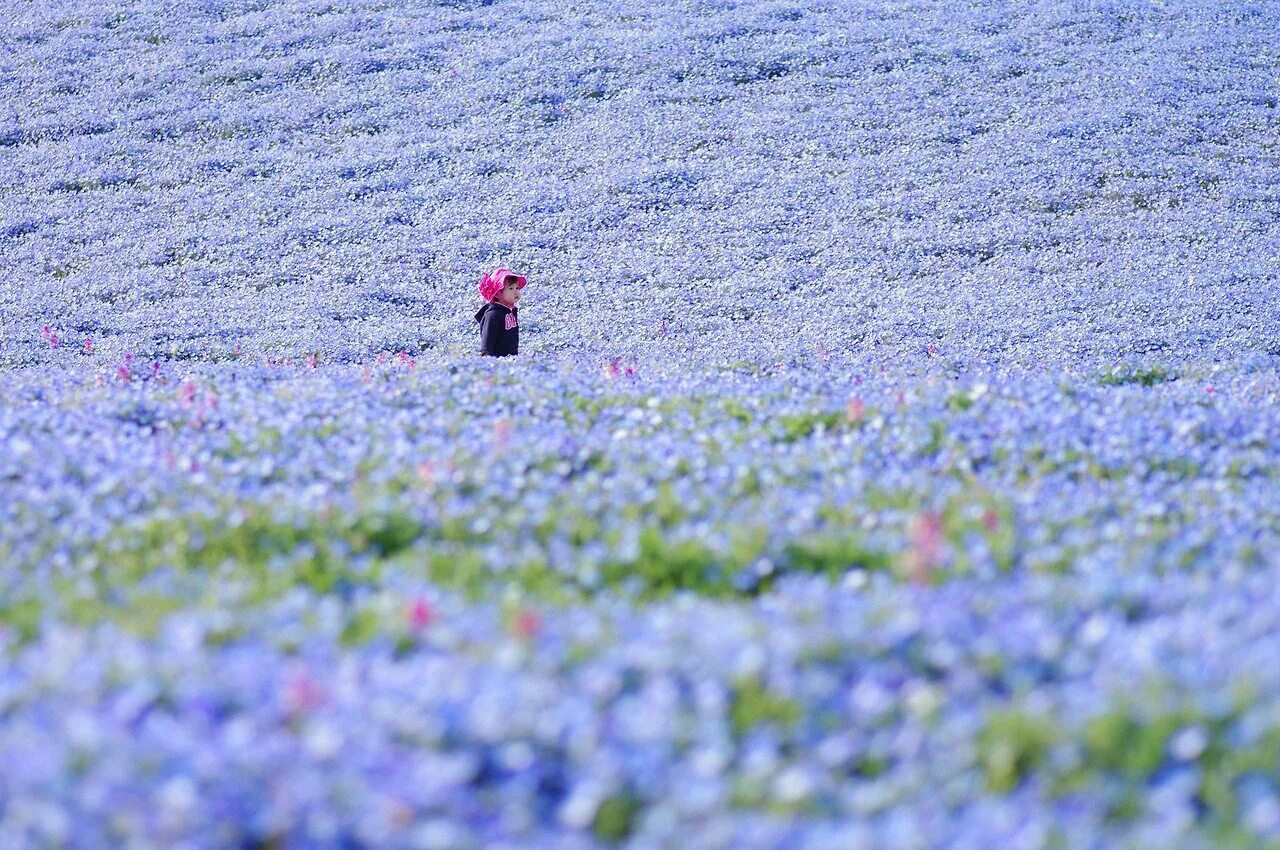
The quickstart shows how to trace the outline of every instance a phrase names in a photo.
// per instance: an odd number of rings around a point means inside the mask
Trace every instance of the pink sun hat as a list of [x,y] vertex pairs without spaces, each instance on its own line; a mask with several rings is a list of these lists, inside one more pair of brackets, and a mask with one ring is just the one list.
[[503,286],[506,279],[510,277],[516,279],[518,288],[523,289],[527,284],[526,278],[504,267],[500,267],[482,278],[478,285],[479,291],[486,302],[492,302]]

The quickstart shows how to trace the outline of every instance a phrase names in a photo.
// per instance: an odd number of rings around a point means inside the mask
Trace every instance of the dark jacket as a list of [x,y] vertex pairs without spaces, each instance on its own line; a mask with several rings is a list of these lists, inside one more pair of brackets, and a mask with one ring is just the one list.
[[518,354],[519,330],[517,308],[507,306],[495,300],[483,305],[475,315],[475,319],[480,326],[481,348],[480,355],[506,356]]

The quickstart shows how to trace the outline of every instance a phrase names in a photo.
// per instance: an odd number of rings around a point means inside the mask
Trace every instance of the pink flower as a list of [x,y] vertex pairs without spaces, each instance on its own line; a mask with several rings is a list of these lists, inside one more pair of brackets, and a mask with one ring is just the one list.
[[434,618],[434,610],[428,601],[424,598],[418,598],[412,604],[409,609],[407,616],[410,627],[417,631],[419,631],[427,627]]
[[285,686],[284,696],[286,704],[290,713],[299,713],[309,711],[324,703],[326,696],[324,692],[309,674],[304,671],[293,675]]
[[851,423],[856,423],[862,420],[864,413],[864,404],[861,397],[856,396],[848,401],[846,420]]
[[940,542],[943,528],[942,516],[934,510],[926,510],[918,515],[915,542],[919,545],[926,547],[928,551],[935,553]]
[[371,380],[371,371],[369,365],[364,365],[361,370],[360,376],[363,383],[369,383]]
[[237,343],[233,352],[233,357],[239,358],[243,353],[242,343]]
[[196,393],[196,384],[192,381],[185,381],[179,388],[179,397],[184,407],[189,407],[194,400]]
[[1217,392],[1216,386],[1212,385],[1207,385],[1205,388],[1206,393],[1211,395]]
[[159,361],[153,361],[151,373],[151,377],[156,377],[160,374],[161,368]]
[[313,353],[307,356],[306,361],[307,366],[312,369],[316,368],[317,362],[317,355]]
[[998,515],[994,509],[989,507],[984,510],[982,517],[982,521],[983,525],[989,533],[995,533],[999,528],[1000,523]]
[[495,436],[499,442],[505,443],[510,437],[513,431],[513,424],[509,418],[503,418],[496,423],[495,428]]
[[86,354],[92,354],[94,350],[94,342],[92,336],[85,339],[83,346],[83,352]]
[[117,368],[116,372],[119,378],[122,383],[127,383],[130,381],[132,373],[126,366],[121,366]]
[[616,356],[605,368],[605,375],[609,378],[617,378],[621,372],[619,365],[621,358]]
[[522,608],[517,614],[514,623],[514,630],[522,638],[529,639],[536,635],[541,625],[541,620],[537,613],[531,609],[527,608]]
[[943,524],[941,516],[936,511],[926,510],[914,518],[909,531],[910,547],[907,554],[906,563],[907,577],[915,583],[926,584],[936,571],[940,563],[940,553],[943,536]]
[[938,346],[932,343],[927,346],[926,351],[928,356],[932,357],[937,354],[938,350]]
[[388,798],[384,803],[387,821],[402,829],[412,824],[416,816],[416,811],[413,806],[398,799]]

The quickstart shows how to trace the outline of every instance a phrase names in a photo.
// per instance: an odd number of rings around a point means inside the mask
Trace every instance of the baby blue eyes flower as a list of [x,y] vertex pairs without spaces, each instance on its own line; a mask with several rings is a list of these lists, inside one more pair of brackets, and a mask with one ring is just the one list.
[[[1277,109],[1267,63],[1250,60],[1280,24],[1275,5],[929,4],[876,9],[853,40],[840,4],[615,5],[560,19],[464,0],[435,16],[406,3],[255,4],[187,10],[141,1],[121,11],[76,1],[26,5],[6,31],[8,109],[0,124],[0,602],[0,847],[753,848],[1255,846],[1280,838],[1277,460],[1274,163],[1265,129]],[[480,296],[496,296],[509,256],[543,289],[518,363],[476,363],[467,351],[475,274],[495,268]]]

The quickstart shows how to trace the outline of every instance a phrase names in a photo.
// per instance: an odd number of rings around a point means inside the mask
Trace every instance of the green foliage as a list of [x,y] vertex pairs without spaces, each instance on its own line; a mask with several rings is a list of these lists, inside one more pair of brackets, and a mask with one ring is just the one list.
[[1227,840],[1232,827],[1240,821],[1240,803],[1236,794],[1237,784],[1247,776],[1266,777],[1274,784],[1280,784],[1280,723],[1273,723],[1246,746],[1226,746],[1224,730],[1217,727],[1209,746],[1199,760],[1201,769],[1200,799],[1212,814],[1216,825],[1226,833],[1221,846],[1239,846]]
[[1058,739],[1060,734],[1056,726],[1050,719],[1015,709],[992,712],[979,736],[978,745],[979,758],[985,774],[988,786],[992,791],[1005,792],[1013,789],[1029,774],[1041,766],[1049,749]]
[[462,592],[471,599],[478,599],[484,596],[490,585],[489,575],[483,559],[478,552],[466,550],[460,551],[441,550],[431,552],[427,558],[427,571],[432,581],[445,588]]
[[15,631],[19,643],[25,643],[33,640],[38,633],[43,610],[41,603],[35,599],[0,602],[0,628]]
[[[79,613],[90,622],[110,612],[92,613],[99,603],[127,609],[129,625],[145,633],[178,604],[182,590],[212,598],[221,582],[244,586],[249,602],[266,601],[302,584],[321,595],[379,581],[381,562],[410,548],[431,530],[413,515],[399,508],[372,508],[352,514],[325,512],[294,517],[275,516],[270,510],[250,508],[234,518],[226,513],[155,517],[140,524],[121,526],[97,543],[94,555],[103,568],[93,573],[98,591],[92,605]],[[160,571],[177,574],[167,596],[146,595],[143,589]],[[67,590],[68,605],[76,606],[74,590]]]
[[[1243,813],[1235,790],[1240,781],[1251,775],[1280,782],[1280,724],[1262,729],[1247,745],[1229,742],[1240,732],[1236,725],[1243,707],[1253,700],[1237,692],[1233,708],[1211,716],[1189,702],[1185,702],[1155,710],[1143,710],[1140,703],[1124,697],[1105,712],[1087,722],[1080,731],[1079,742],[1087,762],[1072,775],[1057,779],[1060,791],[1098,782],[1097,773],[1104,773],[1125,784],[1125,794],[1108,815],[1116,819],[1131,818],[1141,813],[1141,802],[1151,782],[1179,758],[1171,743],[1181,730],[1196,726],[1203,736],[1203,747],[1180,757],[1195,763],[1200,780],[1196,798],[1204,820],[1222,839],[1220,846],[1237,846],[1238,833],[1233,832]],[[1165,701],[1158,689],[1153,698]]]
[[745,678],[736,682],[731,696],[730,723],[735,735],[741,737],[762,724],[775,723],[785,728],[793,726],[803,717],[803,708],[799,703],[769,691],[758,678]]
[[686,514],[683,504],[675,491],[674,487],[670,482],[664,481],[659,485],[657,498],[650,509],[651,516],[660,524],[667,527],[674,526],[684,518]]
[[792,540],[784,548],[783,562],[789,570],[822,575],[835,579],[842,577],[851,569],[888,570],[894,565],[890,554],[869,548],[861,537],[849,532],[837,532]]
[[346,620],[341,636],[341,640],[344,645],[353,646],[365,644],[374,639],[381,632],[382,619],[376,610],[370,607],[354,608],[348,612]]
[[[1200,780],[1195,797],[1199,821],[1221,841],[1217,846],[1250,846],[1237,828],[1244,813],[1236,789],[1249,776],[1280,783],[1280,723],[1254,731],[1246,742],[1241,740],[1240,718],[1257,697],[1240,690],[1234,694],[1232,707],[1211,714],[1157,682],[1120,697],[1107,710],[1069,730],[1052,718],[1013,709],[991,713],[978,738],[978,756],[991,792],[1009,792],[1034,773],[1040,773],[1049,792],[1057,797],[1104,785],[1113,789],[1106,814],[1109,820],[1124,821],[1140,816],[1151,787],[1171,765],[1181,762],[1193,767]],[[1173,740],[1184,730],[1193,728],[1203,737],[1200,747],[1178,753]],[[1054,763],[1046,756],[1056,746],[1072,747],[1081,758]]]
[[735,399],[728,399],[724,404],[724,414],[729,417],[745,425],[750,425],[754,422],[755,417],[751,410],[750,410]]
[[806,438],[819,431],[827,432],[834,431],[847,421],[842,412],[816,412],[781,416],[778,420],[783,431],[780,441],[788,443],[795,442]]
[[[515,561],[494,563],[484,553],[495,533],[513,529],[479,526],[475,510],[427,520],[411,509],[414,475],[407,473],[374,482],[358,478],[352,491],[357,508],[342,511],[282,512],[269,505],[237,506],[229,501],[210,514],[177,514],[163,508],[141,521],[120,525],[98,540],[85,557],[96,566],[59,589],[59,613],[85,625],[114,619],[130,630],[149,633],[162,619],[185,604],[261,604],[298,587],[347,599],[359,588],[377,588],[388,570],[417,574],[474,599],[490,598],[496,592],[565,605],[611,589],[649,601],[683,591],[721,599],[762,593],[787,574],[806,573],[839,580],[851,569],[893,571],[895,554],[870,543],[860,525],[868,510],[908,517],[923,506],[921,493],[869,490],[854,505],[819,509],[821,525],[809,533],[778,538],[759,523],[736,523],[712,530],[715,542],[690,528],[689,511],[673,481],[658,481],[653,501],[629,505],[609,519],[562,505],[552,506],[530,528],[538,548]],[[958,572],[966,571],[967,535],[982,535],[1003,570],[1011,566],[1014,553],[1012,511],[970,481],[943,509],[945,535],[955,548]],[[546,550],[558,537],[577,552],[603,542],[613,557],[576,559],[553,567]],[[35,635],[42,612],[33,606],[19,609],[0,600],[0,612],[25,635]],[[342,638],[357,645],[376,636],[377,630],[366,614],[352,614]],[[632,555],[618,554],[625,533],[638,535]],[[764,557],[773,563],[772,570],[755,571]],[[256,438],[270,443],[278,439],[264,430]]]
[[600,805],[593,820],[592,829],[597,838],[608,843],[616,843],[624,840],[631,835],[636,821],[643,807],[641,800],[630,792],[622,791],[609,796]]
[[866,778],[875,778],[883,774],[890,767],[890,761],[886,756],[867,754],[858,759],[853,768],[853,772],[857,775]]
[[1094,719],[1085,727],[1082,738],[1090,762],[1100,768],[1119,772],[1135,778],[1150,776],[1165,760],[1169,738],[1180,728],[1189,722],[1189,718],[1173,713],[1144,719],[1124,708],[1116,708]]
[[936,419],[929,422],[929,440],[921,449],[919,454],[923,457],[930,457],[939,453],[944,445],[946,438],[946,427],[942,421]]
[[970,480],[965,490],[948,498],[941,512],[944,536],[953,546],[956,555],[955,574],[966,574],[972,571],[964,541],[972,535],[984,539],[998,568],[1003,572],[1010,572],[1014,567],[1017,551],[1017,543],[1013,509],[1009,500],[997,496],[978,485],[976,481]]
[[642,597],[660,597],[679,590],[690,590],[709,595],[723,595],[731,591],[730,577],[720,568],[715,554],[708,546],[694,539],[673,540],[657,526],[648,525],[639,532],[639,555],[634,561],[624,562],[614,561],[605,565],[603,572],[606,585],[615,586],[631,581],[639,581]]
[[1176,379],[1176,375],[1161,367],[1152,367],[1144,369],[1111,369],[1102,374],[1099,378],[1099,383],[1106,386],[1112,386],[1130,384],[1135,384],[1148,387]]

